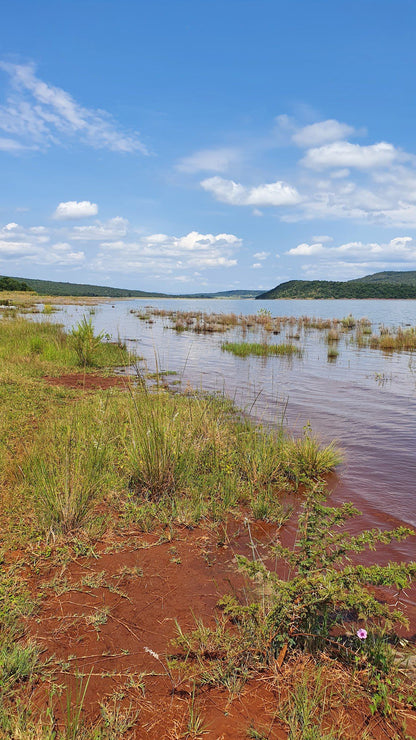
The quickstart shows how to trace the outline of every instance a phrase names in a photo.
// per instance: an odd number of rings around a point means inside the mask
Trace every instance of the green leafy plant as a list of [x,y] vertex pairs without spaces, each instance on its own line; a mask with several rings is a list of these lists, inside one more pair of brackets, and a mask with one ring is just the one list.
[[[272,548],[273,553],[289,565],[292,575],[288,580],[283,580],[259,561],[252,562],[239,556],[239,563],[253,576],[260,577],[272,587],[271,605],[266,618],[273,634],[271,646],[276,654],[285,645],[312,651],[333,646],[358,649],[359,641],[356,635],[351,636],[351,626],[364,619],[369,634],[387,633],[396,623],[406,624],[406,619],[400,610],[378,600],[368,587],[373,586],[404,588],[416,577],[416,563],[404,564],[392,562],[384,566],[377,565],[367,566],[350,564],[349,553],[360,554],[365,548],[374,549],[378,543],[388,544],[393,540],[400,541],[415,533],[410,528],[400,527],[389,531],[367,530],[355,536],[346,531],[343,525],[359,513],[349,502],[337,507],[324,506],[313,493],[308,495],[298,519],[298,537],[292,550],[279,543]],[[366,652],[365,642],[362,646],[362,655],[372,661],[371,651]],[[334,628],[342,628],[342,634],[334,634]]]

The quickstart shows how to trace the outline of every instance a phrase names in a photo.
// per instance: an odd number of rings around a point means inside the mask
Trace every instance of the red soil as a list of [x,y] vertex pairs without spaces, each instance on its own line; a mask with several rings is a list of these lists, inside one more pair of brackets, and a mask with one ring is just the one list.
[[[95,549],[99,557],[79,558],[62,567],[51,567],[46,560],[38,572],[28,578],[34,592],[41,589],[46,595],[39,612],[27,622],[29,635],[44,647],[42,658],[52,657],[51,681],[71,687],[72,696],[76,696],[77,686],[74,676],[77,669],[89,676],[84,709],[87,719],[92,720],[100,716],[99,704],[113,695],[111,706],[132,707],[139,713],[134,728],[126,737],[137,739],[146,737],[152,740],[204,737],[208,740],[247,740],[249,727],[253,727],[271,740],[280,740],[287,737],[286,727],[277,714],[278,697],[285,694],[285,677],[293,657],[289,653],[283,667],[267,675],[260,672],[233,699],[226,689],[199,689],[195,701],[206,731],[203,735],[191,735],[187,729],[193,702],[192,690],[197,671],[191,667],[190,674],[170,678],[166,669],[166,655],[176,653],[171,641],[176,635],[176,621],[184,631],[195,629],[195,619],[201,618],[205,625],[213,626],[220,613],[216,606],[218,599],[226,593],[234,593],[249,602],[253,586],[236,570],[235,559],[236,552],[252,557],[251,541],[243,524],[232,522],[228,528],[221,524],[212,529],[178,529],[171,541],[161,541],[157,535],[133,531],[101,542]],[[358,705],[348,716],[351,732],[345,732],[345,738],[359,738],[366,728],[369,738],[388,740],[392,737],[388,722],[379,716],[372,718],[367,706]],[[264,524],[252,527],[251,536],[257,540],[259,551],[274,538],[273,527]],[[40,707],[45,705],[49,687],[47,682],[36,686],[33,700]],[[60,704],[57,700],[57,715],[65,716],[65,692]],[[122,574],[125,568],[140,568],[143,575]],[[101,624],[92,625],[91,621],[104,613]],[[54,589],[50,582],[56,577],[60,579]],[[143,673],[144,691],[139,686]],[[416,730],[416,722],[408,731]]]
[[94,374],[72,373],[58,376],[44,376],[44,379],[49,385],[86,390],[105,389],[112,387],[127,387],[128,381],[127,377],[115,376],[105,376]]

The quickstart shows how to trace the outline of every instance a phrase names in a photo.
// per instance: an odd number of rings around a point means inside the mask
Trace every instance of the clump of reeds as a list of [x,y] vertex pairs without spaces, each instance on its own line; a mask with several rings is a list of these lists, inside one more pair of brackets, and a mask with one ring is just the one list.
[[330,361],[335,361],[339,354],[339,351],[334,347],[329,346],[327,353],[327,359]]
[[373,349],[380,349],[386,351],[400,351],[405,350],[412,351],[416,349],[416,327],[411,327],[404,329],[400,327],[396,330],[389,329],[381,326],[380,335],[372,335],[369,340],[369,346]]
[[326,340],[328,344],[338,342],[340,341],[340,335],[339,331],[335,328],[330,328],[327,332],[326,336]]
[[341,318],[341,323],[343,327],[345,330],[349,330],[354,329],[356,325],[356,321],[352,314],[350,314],[342,319]]
[[301,349],[293,344],[289,343],[274,344],[262,343],[234,342],[224,342],[221,346],[222,350],[233,353],[235,355],[242,357],[246,357],[251,355],[258,356],[267,356],[271,355],[280,356],[286,356],[301,355]]

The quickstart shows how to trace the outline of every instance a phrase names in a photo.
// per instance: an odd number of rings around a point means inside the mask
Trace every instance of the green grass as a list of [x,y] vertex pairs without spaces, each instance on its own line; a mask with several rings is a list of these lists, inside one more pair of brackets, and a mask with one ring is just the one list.
[[39,435],[34,449],[25,466],[26,480],[34,499],[34,507],[42,530],[55,533],[72,531],[83,525],[89,515],[94,504],[106,489],[107,477],[106,459],[108,447],[111,442],[111,428],[105,406],[87,401],[73,408],[66,417],[57,419]]
[[88,344],[91,338],[87,322],[87,329],[85,343],[87,347],[86,351],[78,348],[78,339],[66,333],[61,325],[48,322],[32,322],[22,317],[13,317],[0,320],[0,359],[2,366],[0,379],[7,370],[8,375],[34,377],[44,374],[56,374],[65,369],[70,370],[82,368],[88,371],[95,368],[108,368],[130,364],[136,359],[120,344],[107,341],[102,336],[93,338],[93,347],[89,349]]
[[237,356],[243,357],[252,356],[286,356],[301,355],[302,353],[301,349],[290,343],[273,344],[261,343],[235,342],[224,342],[221,346],[222,350],[229,352]]

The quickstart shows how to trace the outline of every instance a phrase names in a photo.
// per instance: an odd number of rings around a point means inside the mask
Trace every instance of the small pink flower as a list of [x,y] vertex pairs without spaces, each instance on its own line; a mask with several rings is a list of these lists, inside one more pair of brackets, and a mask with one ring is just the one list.
[[365,640],[367,637],[367,632],[365,629],[361,628],[357,631],[357,637],[361,640]]

